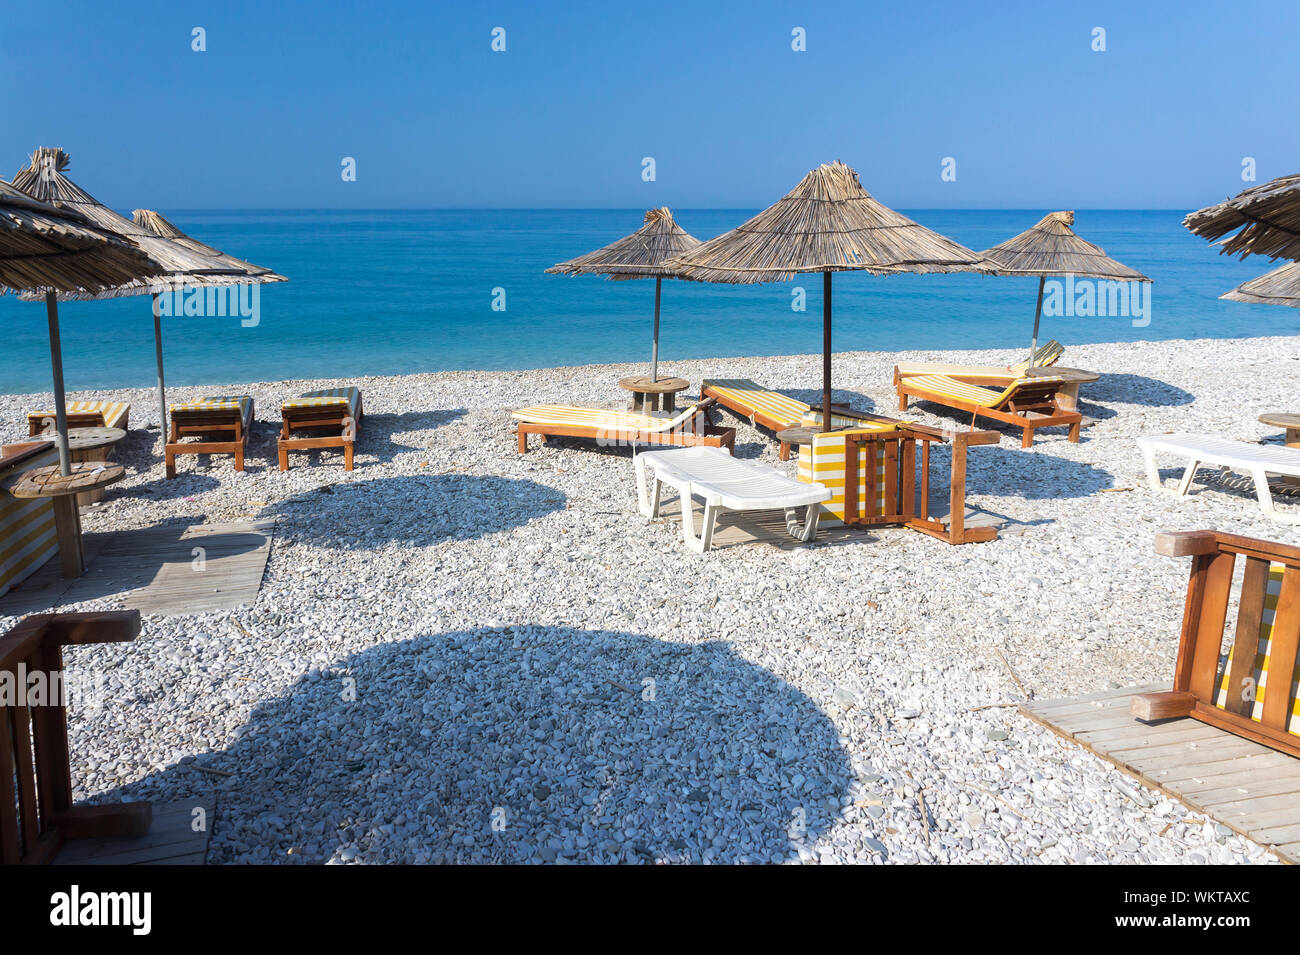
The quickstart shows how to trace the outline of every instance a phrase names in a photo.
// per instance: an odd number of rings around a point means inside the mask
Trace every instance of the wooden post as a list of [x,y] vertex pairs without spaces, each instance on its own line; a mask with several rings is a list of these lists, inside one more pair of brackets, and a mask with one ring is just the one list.
[[1040,276],[1036,309],[1032,339],[1031,340],[1031,350],[1029,356],[1029,367],[1034,367],[1034,360],[1037,348],[1037,341],[1039,330],[1045,281],[1045,276]]
[[162,341],[161,336],[161,320],[159,310],[158,293],[154,293],[152,297],[152,305],[155,339],[157,394],[160,416],[159,426],[161,439],[165,446],[167,440],[167,408],[165,394]]
[[68,445],[66,407],[57,304],[57,299],[54,291],[49,289],[46,293],[47,316],[49,332],[55,409],[55,441],[58,452],[61,475],[66,476],[70,474],[70,455]]
[[657,381],[658,347],[660,316],[661,289],[662,277],[656,275],[655,290],[655,301],[653,331],[652,358],[652,371],[651,378],[652,382]]
[[962,544],[965,534],[964,522],[967,457],[967,435],[958,433],[953,436],[951,445],[950,490],[950,514],[949,537],[952,544]]
[[831,355],[832,343],[831,327],[832,319],[832,273],[828,270],[823,273],[823,400],[822,413],[823,421],[822,432],[830,432],[832,427]]

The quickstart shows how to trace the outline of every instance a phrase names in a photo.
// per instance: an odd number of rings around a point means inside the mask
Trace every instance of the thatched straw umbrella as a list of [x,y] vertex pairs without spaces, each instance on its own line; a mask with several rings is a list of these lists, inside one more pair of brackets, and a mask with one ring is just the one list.
[[1221,242],[1223,254],[1257,254],[1300,261],[1300,174],[1277,178],[1267,183],[1246,189],[1233,198],[1188,214],[1184,220],[1184,226],[1197,235],[1213,242],[1236,231],[1235,235]]
[[1149,278],[1106,255],[1103,249],[1079,237],[1073,230],[1074,211],[1060,211],[1050,213],[1029,229],[983,252],[983,256],[996,266],[998,276],[1039,276],[1037,303],[1029,356],[1031,367],[1036,352],[1046,278],[1071,275],[1099,280],[1151,282]]
[[614,280],[628,280],[649,277],[655,277],[655,305],[653,327],[651,381],[657,381],[661,289],[662,279],[674,277],[674,273],[664,265],[668,259],[697,247],[702,243],[678,226],[667,206],[646,211],[643,226],[633,233],[609,245],[551,267],[545,272],[571,275],[600,274]]
[[823,273],[823,430],[831,430],[831,370],[832,272],[856,270],[881,275],[908,272],[919,273],[988,272],[992,270],[978,254],[884,206],[864,190],[855,171],[839,161],[812,169],[790,193],[740,226],[666,263],[681,277],[693,280],[742,284],[785,281],[800,273]]
[[56,442],[62,475],[70,474],[66,412],[57,304],[59,293],[92,293],[150,276],[162,267],[135,245],[109,231],[99,229],[77,213],[35,200],[0,180],[0,292],[11,291],[45,298],[49,330],[55,411]]
[[1300,262],[1291,262],[1243,284],[1221,296],[1225,300],[1258,304],[1270,304],[1291,307],[1300,307]]
[[[99,291],[59,292],[60,300],[90,300],[147,294],[154,298],[154,322],[160,428],[165,443],[167,422],[161,339],[161,324],[157,296],[164,292],[201,287],[225,286],[286,281],[284,276],[224,254],[188,237],[155,214],[140,209],[142,223],[133,222],[97,201],[63,174],[71,159],[62,149],[40,146],[31,156],[29,165],[15,176],[14,185],[29,195],[74,210],[96,225],[127,238],[163,266],[163,271],[146,279],[122,283]],[[164,226],[175,235],[164,235],[149,226],[150,221]]]

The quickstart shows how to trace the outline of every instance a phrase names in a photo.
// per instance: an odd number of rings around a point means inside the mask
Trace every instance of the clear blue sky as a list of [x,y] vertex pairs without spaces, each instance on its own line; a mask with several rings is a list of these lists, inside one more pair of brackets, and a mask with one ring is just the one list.
[[[900,208],[1195,208],[1241,190],[1241,158],[1256,158],[1259,182],[1300,169],[1300,132],[1293,101],[1300,2],[1043,3],[804,3],[476,3],[382,2],[61,3],[43,8],[0,0],[0,89],[5,90],[5,144],[0,173],[9,178],[35,145],[62,145],[72,156],[71,176],[109,205],[175,208],[632,207],[759,207],[775,199],[816,163],[843,158],[881,200]],[[345,155],[357,159],[357,182],[342,182],[339,163]],[[946,155],[957,159],[957,181],[941,182],[940,163]],[[491,30],[505,27],[507,52],[491,52]],[[207,52],[191,51],[191,29],[206,29]],[[792,28],[805,28],[807,52],[791,51]],[[658,163],[655,183],[640,179],[644,155]],[[1107,52],[1092,51],[1092,29],[1105,27]]]

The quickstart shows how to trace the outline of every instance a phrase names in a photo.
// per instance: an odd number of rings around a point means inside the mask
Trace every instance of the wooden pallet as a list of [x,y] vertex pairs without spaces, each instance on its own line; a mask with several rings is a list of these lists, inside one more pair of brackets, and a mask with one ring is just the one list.
[[[152,823],[148,832],[138,837],[77,839],[66,842],[53,861],[55,865],[204,865],[215,811],[215,797],[210,794],[195,799],[154,807]],[[196,809],[202,809],[202,830],[195,832]]]
[[1128,712],[1133,695],[1170,690],[1170,683],[1106,691],[1083,696],[1029,703],[1019,707],[1024,715],[1080,745],[1146,784],[1165,793],[1243,835],[1270,848],[1285,862],[1300,863],[1300,760],[1196,719],[1176,719],[1144,724]]

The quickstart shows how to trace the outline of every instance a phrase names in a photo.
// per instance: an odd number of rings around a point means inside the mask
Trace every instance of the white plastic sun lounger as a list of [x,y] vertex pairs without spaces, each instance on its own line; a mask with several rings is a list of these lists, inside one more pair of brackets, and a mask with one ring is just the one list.
[[1138,439],[1144,454],[1148,479],[1152,487],[1158,490],[1162,487],[1154,455],[1158,451],[1184,458],[1188,463],[1177,490],[1178,495],[1186,495],[1200,465],[1215,465],[1249,474],[1252,479],[1261,508],[1268,516],[1295,522],[1294,518],[1282,515],[1275,511],[1267,478],[1268,474],[1300,478],[1300,451],[1287,448],[1255,444],[1211,436],[1182,433],[1170,435],[1142,437]]
[[[662,488],[667,485],[678,493],[681,504],[684,541],[693,550],[700,554],[710,549],[718,512],[726,510],[734,511],[784,509],[787,529],[798,540],[809,542],[815,538],[821,508],[816,505],[829,499],[832,492],[822,484],[800,482],[772,468],[738,460],[720,448],[697,447],[644,452],[634,457],[639,507],[642,514],[653,520],[659,516]],[[696,536],[693,497],[702,497],[704,504],[703,530]],[[797,507],[806,507],[805,521],[798,521]]]

